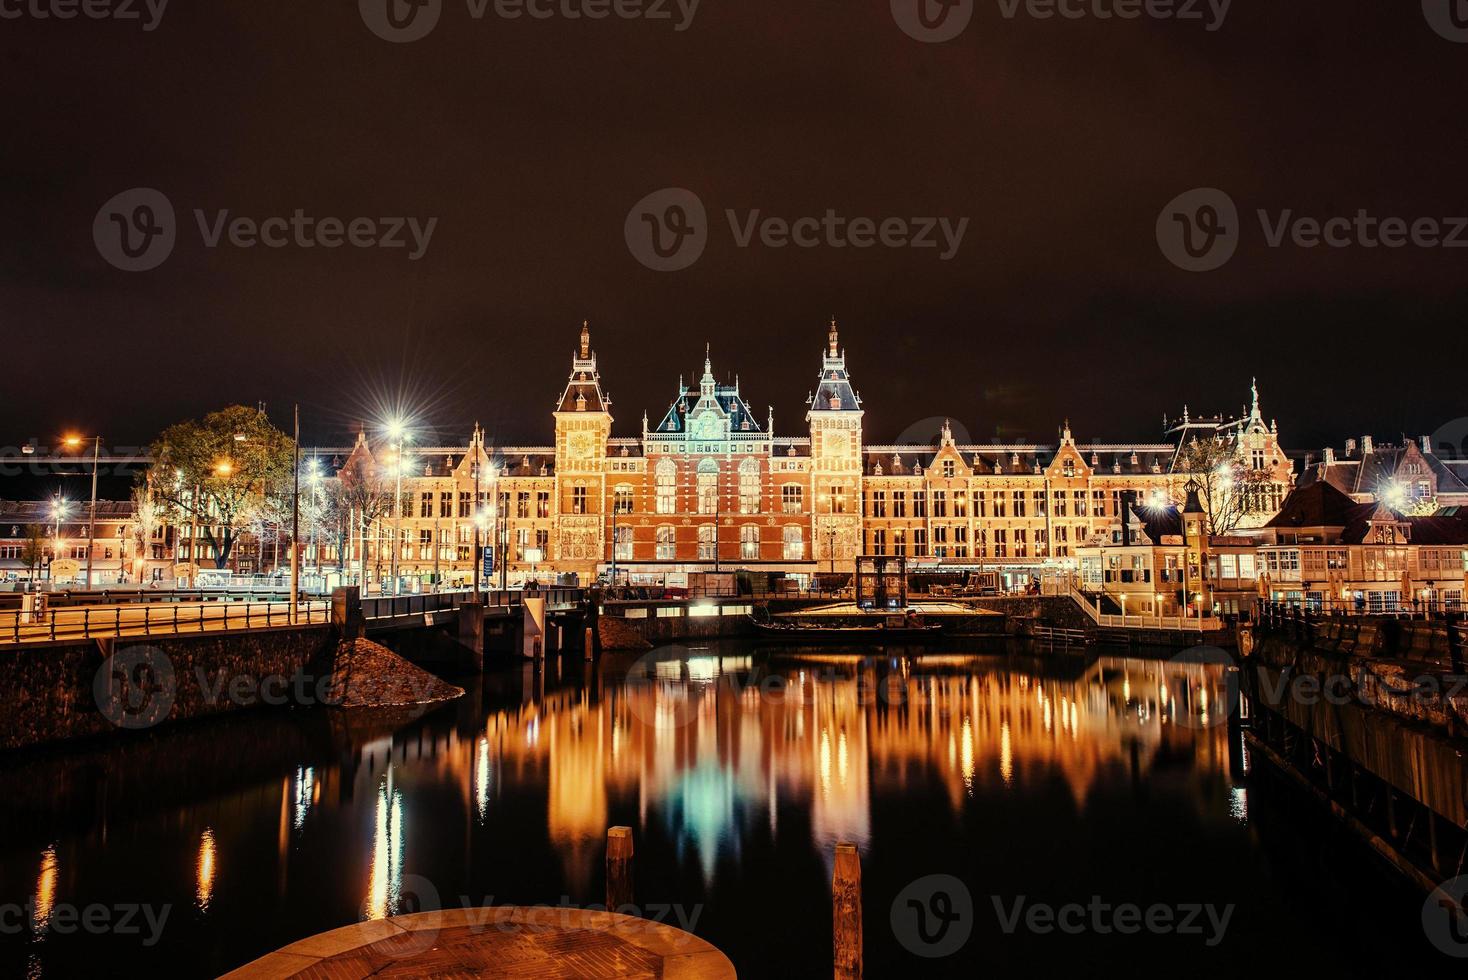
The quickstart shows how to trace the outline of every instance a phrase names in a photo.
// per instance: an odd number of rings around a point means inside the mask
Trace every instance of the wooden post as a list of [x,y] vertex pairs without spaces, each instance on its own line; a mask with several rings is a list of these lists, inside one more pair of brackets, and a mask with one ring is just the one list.
[[594,635],[591,627],[586,627],[584,634],[584,656],[585,660],[590,661],[594,659]]
[[838,843],[836,847],[832,888],[833,892],[833,944],[835,980],[860,980],[863,970],[862,895],[860,857],[855,845],[851,843]]
[[633,905],[633,840],[631,828],[623,826],[609,828],[607,835],[606,860],[606,905],[609,912]]

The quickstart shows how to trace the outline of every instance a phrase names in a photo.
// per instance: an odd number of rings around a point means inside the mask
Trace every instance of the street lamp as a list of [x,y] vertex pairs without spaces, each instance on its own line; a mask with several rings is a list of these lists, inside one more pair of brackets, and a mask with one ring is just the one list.
[[[69,502],[59,496],[52,501],[52,513],[54,524],[53,565],[61,557],[62,523],[68,514]],[[54,573],[52,576],[54,588]]]
[[394,508],[394,539],[392,547],[391,572],[393,579],[393,595],[400,594],[401,585],[398,573],[398,562],[402,544],[402,481],[404,464],[404,449],[408,436],[405,422],[399,418],[394,418],[387,423],[386,432],[396,455],[396,482]]
[[[88,529],[88,540],[85,585],[85,589],[90,589],[92,584],[93,562],[93,552],[94,548],[100,449],[100,436],[94,436],[91,493]],[[64,443],[68,448],[80,448],[85,441],[81,436],[72,435],[65,438]]]

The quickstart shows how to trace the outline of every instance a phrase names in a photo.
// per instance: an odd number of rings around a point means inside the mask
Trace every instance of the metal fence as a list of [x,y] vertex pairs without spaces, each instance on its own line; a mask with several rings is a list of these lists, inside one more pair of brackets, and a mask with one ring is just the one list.
[[[361,600],[364,619],[370,622],[422,616],[430,613],[454,610],[474,602],[475,593],[459,591],[396,596],[367,597]],[[586,590],[580,588],[553,587],[527,592],[520,590],[488,590],[479,592],[481,604],[487,608],[516,608],[522,606],[525,596],[545,598],[548,609],[561,610],[578,607],[585,600]]]
[[140,603],[102,607],[88,606],[52,607],[40,612],[17,610],[0,611],[0,643],[21,643],[123,636],[142,636],[308,624],[330,623],[331,602],[303,599],[293,624],[289,602],[231,601]]

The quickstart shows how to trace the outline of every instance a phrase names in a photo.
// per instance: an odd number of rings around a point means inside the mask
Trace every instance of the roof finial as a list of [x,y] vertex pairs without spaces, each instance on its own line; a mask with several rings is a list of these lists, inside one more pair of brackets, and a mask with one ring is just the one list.
[[838,351],[838,346],[839,342],[836,316],[832,314],[830,321],[828,340],[828,345],[829,356],[833,358],[839,356]]
[[1257,384],[1257,376],[1251,380],[1252,406],[1251,417],[1257,419],[1261,417],[1260,407],[1259,392]]
[[589,320],[583,320],[582,328],[580,338],[580,357],[583,361],[590,358],[590,345],[589,324]]

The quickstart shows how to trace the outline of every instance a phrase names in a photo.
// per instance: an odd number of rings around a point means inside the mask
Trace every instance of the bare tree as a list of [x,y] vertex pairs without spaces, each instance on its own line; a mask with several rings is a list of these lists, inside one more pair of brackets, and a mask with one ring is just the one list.
[[29,571],[29,577],[32,582],[36,581],[39,568],[45,561],[47,546],[47,534],[44,526],[39,524],[27,524],[24,531],[24,541],[21,552],[21,560]]
[[[1187,475],[1197,486],[1198,498],[1207,516],[1209,535],[1226,535],[1238,528],[1252,511],[1262,509],[1266,489],[1270,481],[1269,473],[1248,467],[1238,453],[1234,443],[1225,436],[1214,436],[1204,439],[1193,438],[1179,451],[1175,468],[1177,473]],[[1180,504],[1185,500],[1186,490],[1174,488],[1174,500]]]
[[[126,530],[133,543],[133,553],[135,557],[145,555],[155,534],[162,525],[167,507],[159,501],[151,488],[145,484],[134,488],[132,496],[132,515]],[[143,564],[139,563],[139,584],[143,578]]]

